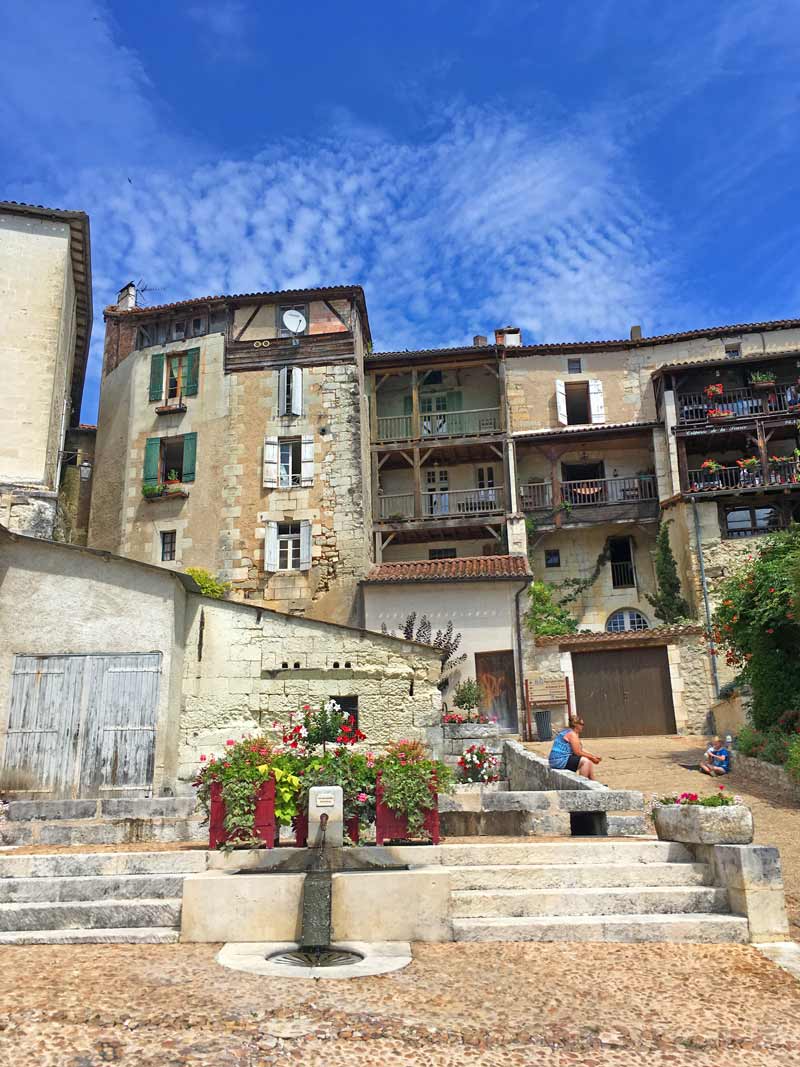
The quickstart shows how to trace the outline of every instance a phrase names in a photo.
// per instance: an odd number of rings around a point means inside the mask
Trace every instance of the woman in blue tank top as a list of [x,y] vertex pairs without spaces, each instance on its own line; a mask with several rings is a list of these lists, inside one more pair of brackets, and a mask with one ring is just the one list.
[[584,720],[578,716],[570,720],[570,725],[558,733],[554,739],[549,756],[549,767],[556,769],[564,769],[576,772],[589,779],[594,779],[594,766],[601,762],[601,757],[593,755],[583,748],[579,737],[585,726]]

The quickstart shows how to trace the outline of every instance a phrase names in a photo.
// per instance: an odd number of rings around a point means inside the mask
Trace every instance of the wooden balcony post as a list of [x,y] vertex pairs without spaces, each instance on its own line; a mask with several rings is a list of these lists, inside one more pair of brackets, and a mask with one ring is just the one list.
[[561,483],[558,460],[562,450],[550,450],[548,453],[551,467],[552,505],[554,509],[554,522],[556,526],[561,526],[563,521],[563,514],[560,508],[561,500]]
[[378,438],[377,403],[377,393],[376,376],[375,372],[371,372],[369,377],[371,385],[370,392],[368,398],[370,421],[370,432],[372,442],[377,442]]
[[412,439],[417,440],[420,438],[420,418],[418,370],[414,367],[412,370],[412,420],[411,435]]
[[499,394],[498,398],[499,412],[498,422],[500,430],[505,431],[507,424],[506,371],[505,359],[501,359],[499,366],[498,380]]
[[414,518],[420,520],[423,514],[422,508],[421,468],[420,455],[420,448],[413,448],[413,474],[414,484],[413,488],[414,496]]
[[685,438],[677,437],[676,442],[678,464],[679,478],[680,483],[679,490],[683,492],[688,492],[690,488],[688,472],[688,464]]
[[770,470],[768,450],[768,444],[763,422],[761,419],[756,419],[757,443],[762,470],[763,484],[765,486],[769,485],[770,474]]

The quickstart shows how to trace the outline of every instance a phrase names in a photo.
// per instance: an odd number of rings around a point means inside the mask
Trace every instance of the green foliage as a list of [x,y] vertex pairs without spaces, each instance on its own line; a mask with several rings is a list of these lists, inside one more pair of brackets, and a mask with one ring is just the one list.
[[309,790],[315,786],[337,786],[342,787],[345,822],[356,815],[364,826],[375,819],[375,792],[376,774],[374,757],[353,752],[342,747],[330,753],[308,759],[303,765],[299,773],[302,782],[299,807],[307,811]]
[[418,741],[398,741],[389,745],[386,753],[379,762],[379,771],[384,803],[391,809],[406,817],[409,837],[414,838],[423,835],[426,813],[434,806],[436,794],[451,791],[453,784],[453,774],[449,767],[438,761],[429,758],[425,746]]
[[142,494],[145,499],[148,499],[162,496],[165,488],[163,484],[144,484],[142,487]]
[[793,524],[790,528],[765,537],[740,569],[724,582],[720,590],[721,602],[713,616],[711,636],[717,649],[725,649],[727,665],[742,669],[741,679],[751,686],[753,695],[752,720],[757,729],[770,730],[785,711],[797,707],[800,693],[800,629],[797,606],[800,596],[800,526]]
[[567,609],[554,601],[552,585],[541,581],[533,581],[529,587],[528,592],[530,603],[525,619],[526,624],[535,636],[555,636],[577,632],[578,626],[577,622]]
[[672,625],[687,619],[691,614],[691,610],[681,591],[681,585],[676,563],[669,539],[669,522],[662,522],[659,527],[656,543],[655,568],[657,591],[655,596],[646,593],[646,598],[653,607],[655,615],[667,625]]
[[770,763],[783,766],[788,758],[790,739],[787,735],[777,729],[773,729],[766,734],[763,746],[758,758]]
[[738,752],[745,756],[756,756],[761,752],[764,742],[764,735],[749,724],[744,724],[739,731],[736,740],[736,748]]
[[660,797],[655,800],[656,805],[669,806],[679,805],[686,806],[721,807],[730,806],[742,802],[739,798],[726,791],[724,785],[719,785],[715,793],[705,796],[701,796],[697,793],[685,792],[677,796],[671,795]]
[[231,587],[230,583],[224,583],[215,578],[211,573],[204,569],[193,567],[187,569],[186,573],[193,578],[196,583],[200,588],[203,595],[217,599],[223,599]]
[[459,684],[456,688],[453,699],[453,702],[456,707],[467,709],[478,708],[484,697],[484,693],[482,687],[474,679],[467,679]]
[[795,736],[789,741],[787,757],[785,763],[785,768],[790,777],[796,782],[800,784],[800,736]]
[[598,555],[592,570],[589,575],[583,578],[567,578],[556,587],[563,593],[561,601],[562,605],[575,603],[582,595],[586,591],[592,586],[599,576],[602,570],[610,561],[610,544],[608,540]]

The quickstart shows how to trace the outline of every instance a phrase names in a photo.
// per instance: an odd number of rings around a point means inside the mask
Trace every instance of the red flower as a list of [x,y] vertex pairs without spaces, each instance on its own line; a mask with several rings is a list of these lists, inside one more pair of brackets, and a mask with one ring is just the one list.
[[774,632],[774,629],[772,628],[767,628],[766,633],[771,634],[775,633]]
[[200,759],[201,762],[205,762],[207,757],[204,755],[200,755],[199,759]]
[[233,746],[235,745],[235,741],[233,740],[227,740],[226,742],[226,746]]
[[226,768],[230,768],[231,766],[232,765],[228,762],[226,762],[222,765]]

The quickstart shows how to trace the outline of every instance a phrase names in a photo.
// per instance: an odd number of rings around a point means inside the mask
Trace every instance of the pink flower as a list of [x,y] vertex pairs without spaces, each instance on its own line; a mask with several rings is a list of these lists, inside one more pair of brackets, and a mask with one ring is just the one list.
[[368,797],[366,793],[361,792],[357,796],[358,802],[363,803],[367,801]]
[[226,746],[233,746],[235,745],[235,741],[233,740],[227,740],[226,742]]
[[199,758],[201,762],[207,761],[206,760],[206,756],[201,754]]

